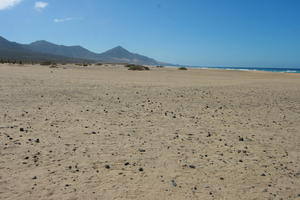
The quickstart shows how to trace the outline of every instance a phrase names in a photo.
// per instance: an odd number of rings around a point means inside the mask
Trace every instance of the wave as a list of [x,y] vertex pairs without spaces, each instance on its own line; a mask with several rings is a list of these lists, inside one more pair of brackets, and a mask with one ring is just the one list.
[[216,69],[231,70],[248,71],[262,71],[273,72],[290,73],[300,73],[300,68],[264,68],[240,67],[241,68],[237,67],[191,67],[193,68],[210,69]]

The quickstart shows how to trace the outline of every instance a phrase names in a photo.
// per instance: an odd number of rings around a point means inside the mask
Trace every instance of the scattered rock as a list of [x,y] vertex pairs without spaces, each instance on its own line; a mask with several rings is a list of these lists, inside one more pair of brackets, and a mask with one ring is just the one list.
[[171,180],[171,184],[175,187],[177,187],[177,182],[176,184],[175,180]]
[[190,168],[194,169],[197,168],[193,165],[189,165]]

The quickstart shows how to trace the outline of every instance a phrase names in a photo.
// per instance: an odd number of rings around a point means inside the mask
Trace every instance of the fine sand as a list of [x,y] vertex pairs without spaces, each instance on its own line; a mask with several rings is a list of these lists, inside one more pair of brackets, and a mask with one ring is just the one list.
[[0,199],[15,200],[23,199],[28,200],[49,199],[56,200],[94,200],[127,199],[150,200],[225,199],[231,200],[252,199],[300,199],[300,74],[192,69],[185,71],[169,68],[153,68],[149,71],[130,71],[122,66],[111,65],[82,67],[73,65],[64,65],[57,68],[35,65],[2,65],[0,67]]

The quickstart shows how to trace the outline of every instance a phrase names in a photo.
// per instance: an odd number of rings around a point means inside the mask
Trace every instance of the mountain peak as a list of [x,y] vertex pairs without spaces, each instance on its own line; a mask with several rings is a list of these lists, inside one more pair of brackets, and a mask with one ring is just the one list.
[[114,48],[115,49],[125,49],[121,46],[119,45]]
[[114,62],[126,63],[139,64],[158,65],[159,62],[151,58],[134,53],[131,52],[127,50],[121,46],[117,46],[99,55],[99,58],[102,60],[108,60]]
[[31,46],[46,46],[44,45],[48,46],[51,46],[56,45],[52,43],[45,40],[40,40],[30,43]]
[[124,48],[123,47],[119,45],[120,46],[117,46],[109,50],[110,51],[117,51],[130,52]]
[[101,54],[102,56],[107,57],[125,58],[131,57],[132,55],[132,53],[125,49],[121,46],[117,46],[117,47],[111,49]]

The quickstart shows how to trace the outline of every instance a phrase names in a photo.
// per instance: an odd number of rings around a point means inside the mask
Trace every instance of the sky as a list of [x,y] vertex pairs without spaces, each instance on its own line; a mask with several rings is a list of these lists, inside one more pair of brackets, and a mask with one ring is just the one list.
[[98,53],[105,51],[119,45],[132,52],[138,53],[158,60],[175,64],[181,64],[197,66],[225,66],[248,67],[300,67],[300,0],[44,0],[40,1],[30,0],[0,0],[0,36],[12,41],[23,43],[30,43],[37,40],[46,40],[57,44],[70,45],[79,45]]

